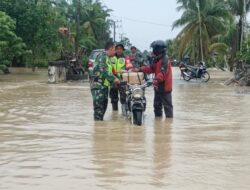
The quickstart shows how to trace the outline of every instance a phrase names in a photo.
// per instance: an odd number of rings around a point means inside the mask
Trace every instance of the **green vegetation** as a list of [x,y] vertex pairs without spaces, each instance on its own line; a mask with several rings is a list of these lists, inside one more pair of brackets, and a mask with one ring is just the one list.
[[15,25],[15,21],[10,17],[3,12],[0,11],[0,59],[0,68],[3,72],[8,73],[8,66],[10,66],[14,58],[25,54],[25,51],[26,47],[21,38],[16,35],[15,32],[16,27]]
[[169,44],[169,41],[167,42],[170,46],[170,53],[172,53],[173,46],[179,52],[173,56],[181,59],[186,55],[190,56],[190,61],[195,64],[199,61],[204,61],[213,66],[217,66],[221,67],[226,65],[232,69],[233,64],[238,57],[235,55],[241,55],[241,57],[246,57],[249,52],[247,48],[245,48],[249,37],[247,34],[246,14],[250,8],[250,0],[223,0],[225,1],[217,0],[176,0],[179,5],[178,10],[183,12],[182,16],[173,23],[173,28],[182,27],[182,31],[178,34],[177,38]]
[[[106,41],[110,39],[110,29],[112,22],[110,15],[111,10],[106,7],[98,0],[25,0],[0,0],[0,70],[8,71],[8,66],[25,66],[29,67],[42,66],[47,66],[48,60],[58,59],[63,51],[74,51],[78,49],[77,45],[86,47],[88,53],[96,48],[103,48]],[[194,64],[200,61],[204,61],[210,65],[222,67],[226,66],[232,69],[233,63],[238,59],[244,59],[250,64],[249,47],[250,36],[248,34],[248,26],[246,20],[246,15],[250,8],[250,0],[177,0],[178,6],[177,10],[182,11],[182,16],[173,23],[173,28],[181,27],[182,29],[176,38],[172,40],[167,40],[168,51],[170,58],[181,60],[186,56],[190,56],[190,62]],[[124,37],[121,42],[129,49],[131,44],[128,38]]]
[[[110,20],[108,19],[110,11],[108,8],[103,6],[101,2],[89,0],[75,0],[71,1],[63,0],[17,0],[0,0],[0,25],[1,29],[0,40],[0,69],[10,65],[17,66],[46,66],[48,60],[51,60],[59,58],[62,51],[73,51],[75,48],[75,41],[78,40],[80,46],[85,46],[88,51],[98,47],[103,47],[103,44],[110,38],[109,33]],[[79,37],[76,36],[76,19],[79,15]],[[67,32],[62,34],[62,29]]]

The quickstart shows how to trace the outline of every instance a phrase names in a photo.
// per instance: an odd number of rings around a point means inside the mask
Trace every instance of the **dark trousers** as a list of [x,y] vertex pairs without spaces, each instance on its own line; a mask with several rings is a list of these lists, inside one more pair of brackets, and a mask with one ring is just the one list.
[[114,104],[118,104],[119,98],[119,93],[120,95],[120,100],[121,104],[125,104],[126,102],[126,91],[125,87],[121,87],[117,88],[118,87],[113,87],[110,89],[110,93],[111,103]]
[[91,90],[93,99],[94,115],[94,119],[102,121],[105,113],[107,109],[108,103],[108,88],[104,88],[106,89],[97,89]]
[[155,90],[154,95],[154,108],[155,116],[157,117],[161,117],[163,113],[162,109],[164,108],[165,116],[168,118],[173,118],[173,113],[172,96],[172,92],[167,92],[159,91]]
[[110,89],[110,93],[111,103],[113,104],[117,104],[119,100],[119,92],[118,88],[113,87],[111,88]]

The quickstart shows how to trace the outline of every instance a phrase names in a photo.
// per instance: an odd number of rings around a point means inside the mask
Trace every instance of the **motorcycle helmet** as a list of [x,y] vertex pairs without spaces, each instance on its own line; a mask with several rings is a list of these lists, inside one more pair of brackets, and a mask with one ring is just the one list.
[[152,42],[150,47],[153,49],[153,53],[156,55],[162,54],[166,52],[167,47],[165,42],[161,40],[157,40],[157,41]]

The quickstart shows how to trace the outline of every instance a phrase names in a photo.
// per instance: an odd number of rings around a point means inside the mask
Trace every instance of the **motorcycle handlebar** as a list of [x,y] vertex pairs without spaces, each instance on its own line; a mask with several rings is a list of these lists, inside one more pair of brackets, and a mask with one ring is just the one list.
[[128,86],[129,87],[138,86],[136,87],[146,88],[152,86],[153,82],[153,80],[149,80],[144,83],[140,85],[136,84],[130,84],[126,81],[124,81],[120,82],[120,85],[118,86],[123,87]]
[[129,88],[130,87],[136,86],[144,89],[151,86],[153,83],[152,81],[148,81],[143,84],[139,85],[128,84]]

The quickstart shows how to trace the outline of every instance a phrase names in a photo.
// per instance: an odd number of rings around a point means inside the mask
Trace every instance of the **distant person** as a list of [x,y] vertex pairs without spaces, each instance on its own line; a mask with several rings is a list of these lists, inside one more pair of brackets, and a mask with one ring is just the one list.
[[153,50],[153,60],[152,64],[138,68],[131,69],[136,72],[141,71],[148,74],[152,73],[156,74],[153,82],[154,88],[154,109],[155,117],[162,117],[163,111],[162,113],[162,108],[164,108],[166,118],[173,118],[172,92],[172,72],[171,63],[169,63],[168,58],[166,54],[166,45],[164,41],[158,40],[160,41],[154,41],[151,45],[151,46]]
[[112,58],[115,54],[115,44],[112,42],[107,42],[105,46],[105,53],[104,53],[98,57],[97,63],[95,67],[93,68],[93,72],[90,78],[90,82],[91,92],[93,100],[94,114],[94,120],[98,121],[102,121],[107,108],[108,102],[108,95],[110,84],[111,83],[116,84],[116,85],[120,84],[120,80],[112,73]]
[[134,68],[138,68],[142,66],[144,61],[143,57],[140,52],[139,52],[135,46],[132,46],[130,50],[131,50],[130,57],[129,55],[130,59],[130,60]]

